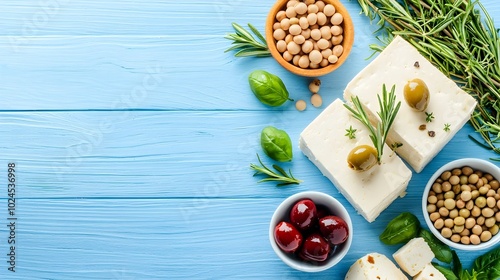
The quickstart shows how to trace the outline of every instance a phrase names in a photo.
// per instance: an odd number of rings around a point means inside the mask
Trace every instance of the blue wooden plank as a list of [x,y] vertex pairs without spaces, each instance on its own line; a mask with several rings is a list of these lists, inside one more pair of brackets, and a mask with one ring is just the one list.
[[[301,190],[314,189],[330,192],[334,191],[333,187],[297,148],[299,134],[320,110],[316,109],[303,112],[292,111],[274,112],[134,112],[80,112],[0,113],[0,148],[0,168],[6,168],[8,162],[15,162],[18,166],[19,196],[24,198],[59,197],[214,197],[283,197]],[[263,153],[259,143],[260,132],[268,124],[287,130],[293,142],[295,158],[292,163],[282,164],[286,168],[291,168],[296,177],[305,181],[303,185],[278,189],[272,184],[256,184],[257,179],[253,177],[248,164],[257,162],[256,153],[260,154],[266,163],[272,163]],[[467,136],[473,129],[467,125],[422,173],[414,175],[410,188],[420,189],[432,172],[445,162],[462,157],[490,158],[495,154],[473,143]],[[6,192],[0,192],[0,197],[6,197]]]
[[90,34],[109,35],[130,35],[145,34],[149,35],[186,34],[204,35],[209,34],[223,34],[231,22],[236,20],[241,21],[262,22],[262,27],[266,16],[273,3],[273,1],[259,2],[239,0],[235,1],[224,0],[214,1],[201,1],[197,0],[177,1],[170,0],[164,1],[155,0],[143,1],[139,4],[134,0],[115,0],[107,1],[89,0],[51,0],[43,1],[29,0],[25,1],[5,0],[0,6],[4,15],[0,20],[0,25],[4,27],[0,34],[12,36],[57,35],[86,35]]
[[[268,223],[276,206],[281,202],[281,198],[264,198],[260,199],[213,199],[187,219],[182,213],[183,207],[192,208],[190,199],[33,199],[21,199],[18,204],[16,227],[16,273],[9,272],[3,263],[0,272],[1,279],[235,279],[342,279],[350,266],[357,258],[374,251],[391,256],[400,246],[385,246],[378,240],[378,236],[389,219],[401,212],[405,207],[400,208],[401,204],[392,206],[372,225],[359,216],[353,214],[354,230],[355,234],[351,249],[347,255],[336,267],[321,273],[304,273],[293,270],[280,261],[271,248],[268,237]],[[474,258],[484,252],[457,252],[467,267]],[[6,242],[0,242],[1,254],[9,252]],[[8,233],[3,225],[0,234],[4,240]],[[0,211],[0,221],[6,221],[6,211]]]
[[[293,98],[306,98],[309,94],[307,90],[307,79],[295,77],[288,73],[270,58],[254,59],[236,59],[229,53],[223,53],[230,43],[219,36],[208,36],[200,38],[195,36],[158,36],[154,37],[140,36],[131,37],[117,36],[57,37],[30,37],[30,45],[15,51],[9,49],[9,41],[4,37],[0,37],[0,48],[6,48],[9,54],[0,57],[0,93],[4,99],[0,106],[0,110],[69,110],[106,109],[110,110],[123,109],[164,109],[173,110],[192,109],[201,110],[224,109],[267,110],[254,96],[248,86],[247,76],[252,70],[263,68],[282,76]],[[353,77],[365,62],[362,57],[356,66],[332,79],[331,84],[325,82],[322,91],[326,93],[335,90],[337,96],[341,96],[341,85],[348,82],[347,74]],[[196,83],[192,82],[195,77]]]

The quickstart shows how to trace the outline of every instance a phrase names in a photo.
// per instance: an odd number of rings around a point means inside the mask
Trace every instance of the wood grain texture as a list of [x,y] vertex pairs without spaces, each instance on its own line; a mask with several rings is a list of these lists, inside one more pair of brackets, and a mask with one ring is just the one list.
[[[19,171],[18,180],[22,187],[18,194],[19,198],[64,198],[127,197],[131,198],[162,197],[285,197],[298,191],[310,189],[333,192],[334,188],[302,154],[298,148],[299,134],[320,110],[314,109],[303,113],[295,111],[273,112],[133,112],[74,112],[0,113],[0,134],[5,135],[0,143],[1,165],[6,167],[8,161],[15,162]],[[283,167],[292,169],[296,177],[305,181],[302,185],[278,189],[272,184],[256,184],[257,178],[253,178],[248,164],[257,162],[256,153],[260,154],[266,164],[272,164],[260,149],[260,131],[267,125],[285,128],[293,141],[295,158],[292,163],[284,163]],[[415,174],[409,188],[419,189],[424,186],[427,180],[442,162],[464,157],[493,157],[493,154],[476,145],[472,145],[468,135],[473,129],[467,125],[421,174]],[[7,193],[0,192],[0,197],[6,198]],[[469,149],[456,149],[469,144]]]
[[[0,2],[0,97],[0,168],[5,168],[0,177],[5,183],[7,162],[16,162],[17,273],[8,272],[6,264],[8,248],[7,208],[8,196],[4,186],[0,198],[0,279],[341,279],[357,258],[374,251],[390,255],[399,247],[382,245],[377,238],[389,220],[402,211],[412,211],[423,221],[420,205],[422,189],[433,171],[446,161],[466,157],[488,158],[495,155],[475,145],[467,136],[473,130],[468,124],[420,174],[414,174],[406,196],[396,200],[372,225],[366,222],[335,188],[297,148],[298,134],[323,110],[310,107],[304,112],[298,113],[291,102],[279,108],[270,108],[260,104],[248,88],[247,77],[253,69],[264,69],[280,75],[294,99],[308,99],[307,79],[287,73],[272,59],[234,58],[232,53],[224,53],[230,42],[222,37],[231,30],[230,22],[252,23],[261,30],[272,1],[188,1],[76,0],[19,1],[5,0]],[[346,258],[335,268],[316,274],[298,272],[286,266],[273,252],[268,239],[268,223],[276,206],[288,196],[306,190],[327,192],[345,204],[354,222],[354,243]],[[258,184],[248,167],[260,150],[258,139],[261,130],[266,124],[286,129],[294,143],[294,162],[283,164],[305,183],[280,189],[271,184]],[[343,88],[369,61],[365,60],[371,53],[367,45],[377,42],[372,32],[376,29],[360,11],[357,1],[343,1],[356,25],[355,45],[347,62],[337,71],[324,77],[321,91],[325,106],[342,95]],[[500,7],[494,0],[483,0],[484,4],[494,18],[500,18]],[[482,252],[469,253],[458,252],[466,267]]]
[[[384,213],[384,217],[371,225],[359,219],[354,220],[354,238],[352,247],[345,259],[332,269],[319,273],[305,273],[292,270],[279,260],[270,246],[268,233],[269,221],[275,208],[282,200],[277,198],[246,199],[211,199],[192,216],[185,216],[183,211],[192,207],[190,199],[21,199],[18,224],[19,232],[17,239],[19,265],[14,276],[0,272],[9,279],[183,279],[262,279],[342,279],[351,264],[357,259],[370,252],[378,252],[390,256],[400,246],[385,246],[378,239],[378,235],[390,217],[397,215],[403,209],[392,206]],[[458,252],[468,266],[467,260],[481,253],[466,254]],[[1,211],[0,219],[5,221],[5,213]]]

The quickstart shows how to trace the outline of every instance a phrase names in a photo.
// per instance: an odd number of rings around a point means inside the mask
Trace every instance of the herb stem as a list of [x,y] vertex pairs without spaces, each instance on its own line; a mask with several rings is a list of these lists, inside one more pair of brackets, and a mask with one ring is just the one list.
[[270,56],[269,50],[267,46],[267,43],[263,35],[252,25],[248,24],[249,29],[255,36],[255,37],[248,31],[241,26],[236,23],[231,23],[236,33],[227,34],[224,38],[228,39],[233,41],[232,46],[225,51],[226,52],[236,50],[235,57],[243,57],[252,56],[261,57]]
[[259,175],[267,175],[266,178],[259,180],[258,183],[267,182],[277,182],[277,186],[283,186],[293,184],[300,184],[302,181],[295,178],[289,169],[288,175],[285,170],[279,166],[273,163],[273,167],[276,171],[271,170],[271,169],[264,165],[260,158],[260,157],[257,153],[257,156],[260,166],[255,164],[250,164],[250,168],[256,171],[254,176]]
[[343,105],[353,114],[353,116],[367,127],[370,133],[370,137],[374,146],[377,151],[377,160],[380,165],[383,153],[383,149],[387,136],[401,105],[401,101],[396,104],[395,85],[393,85],[390,92],[388,92],[385,83],[382,89],[382,97],[377,95],[380,111],[377,113],[380,119],[375,128],[373,125],[372,125],[358,97],[356,96],[352,97],[351,100],[353,107],[352,108],[346,104]]

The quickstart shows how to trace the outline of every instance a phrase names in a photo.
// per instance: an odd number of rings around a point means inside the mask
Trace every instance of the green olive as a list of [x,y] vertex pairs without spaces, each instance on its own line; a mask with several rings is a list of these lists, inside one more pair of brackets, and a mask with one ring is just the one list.
[[375,148],[371,146],[367,145],[360,145],[352,149],[348,155],[347,161],[348,165],[351,169],[359,171],[363,171],[367,170],[371,168],[378,163],[378,159],[377,161],[378,154]]
[[430,97],[429,90],[427,86],[423,80],[417,78],[412,80],[408,81],[404,88],[404,97],[408,105],[412,108],[420,112],[425,111],[428,105]]

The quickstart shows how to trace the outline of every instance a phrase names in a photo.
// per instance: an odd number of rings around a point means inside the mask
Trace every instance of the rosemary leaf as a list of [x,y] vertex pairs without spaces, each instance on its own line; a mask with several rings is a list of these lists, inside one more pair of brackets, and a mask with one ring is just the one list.
[[248,26],[252,32],[256,35],[263,44],[267,44],[266,40],[263,36],[252,24],[248,23]]
[[271,170],[271,169],[264,165],[260,158],[260,157],[257,153],[257,156],[260,166],[255,164],[250,164],[250,168],[257,172],[255,172],[254,176],[259,175],[266,175],[266,177],[258,181],[258,183],[267,182],[277,182],[277,186],[283,186],[293,184],[299,184],[303,181],[297,179],[292,175],[291,171],[287,174],[285,170],[274,163],[273,167],[276,171]]
[[271,55],[264,37],[252,24],[248,24],[249,29],[255,36],[255,37],[248,31],[241,26],[236,23],[232,23],[233,29],[237,32],[228,34],[223,38],[233,41],[231,47],[225,50],[225,52],[236,50],[235,57],[247,57],[249,56],[262,57],[270,56]]

